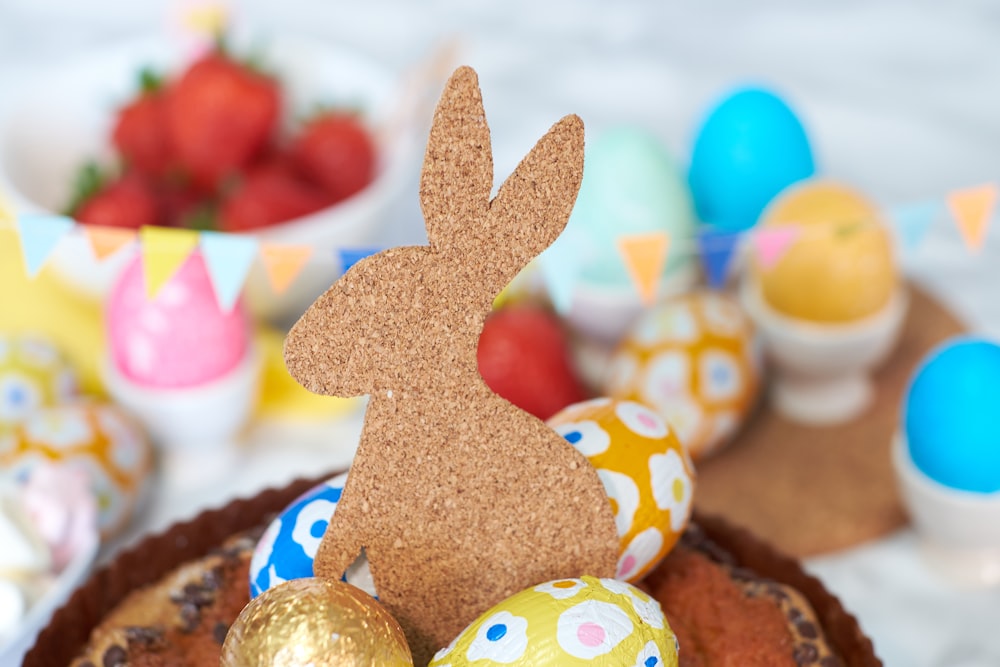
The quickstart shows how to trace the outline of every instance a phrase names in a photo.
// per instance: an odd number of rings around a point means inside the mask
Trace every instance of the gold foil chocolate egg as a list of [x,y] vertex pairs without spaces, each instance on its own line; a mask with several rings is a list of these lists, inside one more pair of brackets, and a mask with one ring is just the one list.
[[614,509],[620,544],[616,579],[638,582],[667,555],[682,535],[690,518],[695,482],[694,466],[678,437],[662,418],[648,407],[635,402],[599,398],[569,406],[549,419],[546,423],[576,447],[596,469]]
[[412,657],[401,627],[375,599],[350,584],[318,578],[304,578],[286,582],[266,590],[247,605],[229,630],[222,651],[221,667],[367,667],[374,665],[385,667],[413,667]]
[[735,434],[756,401],[761,382],[760,354],[752,324],[735,301],[724,294],[708,290],[700,290],[664,302],[641,315],[613,355],[609,367],[605,393],[615,398],[639,401],[657,411],[675,431],[695,462],[719,449]]
[[429,667],[485,667],[489,665],[506,665],[510,667],[576,667],[618,665],[625,667],[678,667],[678,647],[676,639],[657,601],[633,586],[621,581],[584,576],[579,579],[555,580],[523,591],[505,600],[486,612],[470,625],[432,660]]

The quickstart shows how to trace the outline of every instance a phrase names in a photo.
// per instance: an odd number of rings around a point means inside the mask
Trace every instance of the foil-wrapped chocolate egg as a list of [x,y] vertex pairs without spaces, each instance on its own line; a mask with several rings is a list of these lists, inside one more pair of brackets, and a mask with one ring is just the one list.
[[37,409],[56,405],[74,399],[78,393],[77,374],[58,350],[44,339],[30,336],[0,336],[0,431],[12,428]]
[[616,578],[633,582],[639,581],[667,555],[682,535],[690,518],[695,477],[693,464],[677,436],[662,418],[649,408],[636,402],[600,398],[569,406],[548,420],[548,424],[588,458],[602,481],[613,507],[620,541],[620,549]]
[[[256,546],[250,565],[250,596],[255,597],[272,587],[286,581],[314,576],[313,563],[321,541],[342,494],[348,473],[342,473],[313,488],[298,498],[270,523]],[[345,572],[342,580],[360,588],[370,595],[375,596],[374,585],[366,557],[362,557]]]
[[392,616],[373,598],[354,586],[341,582],[315,578],[303,578],[274,586],[252,600],[243,610],[227,634],[222,650],[221,667],[257,667],[261,665],[280,667],[365,667],[376,665],[383,667],[413,667],[412,658],[402,629]]
[[8,438],[0,438],[0,467],[12,470],[15,477],[27,479],[39,464],[48,463],[85,472],[97,502],[99,527],[103,538],[111,537],[125,526],[135,510],[152,471],[153,450],[145,434],[123,411],[112,405],[81,401],[35,411],[20,423]]
[[658,602],[630,584],[615,580],[585,576],[579,579],[556,580],[523,591],[501,602],[474,621],[431,661],[430,667],[466,667],[498,664],[529,667],[571,667],[591,665],[619,665],[630,667],[678,667],[678,644]]
[[707,290],[700,290],[668,301],[644,313],[635,323],[612,357],[609,367],[605,393],[613,397],[638,401],[655,409],[673,427],[695,461],[718,450],[735,434],[754,404],[759,391],[761,370],[760,353],[751,323],[736,302],[724,294]]

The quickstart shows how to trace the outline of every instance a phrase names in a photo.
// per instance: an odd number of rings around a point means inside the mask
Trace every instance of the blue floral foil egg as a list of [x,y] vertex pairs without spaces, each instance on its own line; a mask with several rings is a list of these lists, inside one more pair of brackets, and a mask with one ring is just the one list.
[[988,340],[962,336],[950,339],[929,354],[914,375],[903,404],[902,424],[906,436],[908,452],[915,466],[929,478],[951,489],[988,494],[1000,492],[1000,424],[997,420],[1000,404],[997,387],[1000,382],[1000,345]]
[[[313,565],[315,557],[330,520],[340,499],[348,473],[342,473],[315,487],[298,498],[277,517],[267,528],[255,548],[250,565],[250,591],[252,597],[256,597],[270,588],[286,581],[314,576]],[[341,580],[358,587],[374,597],[375,591],[367,561],[363,556],[346,571]]]

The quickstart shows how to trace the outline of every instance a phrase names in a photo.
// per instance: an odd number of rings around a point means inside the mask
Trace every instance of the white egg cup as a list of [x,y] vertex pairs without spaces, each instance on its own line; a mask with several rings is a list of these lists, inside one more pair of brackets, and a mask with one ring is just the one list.
[[776,408],[786,418],[799,423],[822,426],[849,422],[863,413],[873,401],[874,391],[871,372],[888,357],[898,340],[907,311],[909,298],[905,288],[900,287],[882,310],[861,320],[843,324],[821,324],[790,317],[777,312],[766,303],[756,282],[747,276],[741,285],[740,298],[745,310],[754,322],[762,339],[765,352],[775,371],[772,389]]
[[932,479],[917,468],[909,454],[905,436],[897,432],[892,442],[892,459],[901,493],[919,538],[923,555],[932,568],[959,587],[972,588],[1000,585],[1000,492],[979,493],[949,488]]
[[196,485],[216,479],[232,469],[238,457],[237,441],[241,432],[249,421],[258,398],[261,361],[258,351],[251,347],[240,363],[224,376],[204,385],[190,388],[164,389],[142,386],[122,375],[109,357],[104,362],[104,379],[109,392],[115,401],[138,418],[162,452],[167,475]]

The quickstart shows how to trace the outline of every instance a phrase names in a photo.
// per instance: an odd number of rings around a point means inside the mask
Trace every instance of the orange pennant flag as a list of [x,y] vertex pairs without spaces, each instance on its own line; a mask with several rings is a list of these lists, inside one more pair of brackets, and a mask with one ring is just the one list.
[[284,292],[301,272],[313,253],[313,248],[309,246],[290,245],[262,244],[260,248],[260,256],[274,292],[279,295]]
[[123,247],[133,241],[137,235],[137,231],[132,229],[86,225],[80,225],[86,235],[97,260],[102,261],[114,254]]
[[627,270],[644,304],[649,305],[655,302],[663,269],[666,263],[669,249],[669,235],[664,231],[644,234],[628,235],[618,238],[617,245]]
[[947,198],[949,207],[965,243],[968,249],[973,252],[978,252],[983,245],[997,200],[998,190],[996,185],[989,184],[977,187],[955,191],[949,194]]

